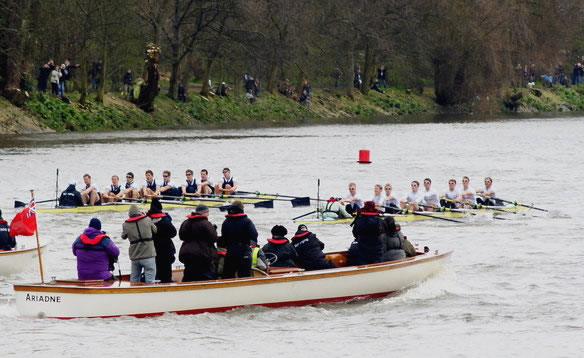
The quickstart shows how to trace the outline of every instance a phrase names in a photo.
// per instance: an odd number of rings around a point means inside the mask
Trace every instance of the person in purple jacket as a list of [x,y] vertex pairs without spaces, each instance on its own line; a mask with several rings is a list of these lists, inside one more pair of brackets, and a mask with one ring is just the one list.
[[75,241],[72,247],[73,253],[77,258],[77,271],[79,280],[104,280],[113,279],[112,270],[113,272],[113,263],[116,262],[119,255],[119,249],[109,237],[101,229],[101,224],[100,220],[96,218],[91,218],[89,225]]

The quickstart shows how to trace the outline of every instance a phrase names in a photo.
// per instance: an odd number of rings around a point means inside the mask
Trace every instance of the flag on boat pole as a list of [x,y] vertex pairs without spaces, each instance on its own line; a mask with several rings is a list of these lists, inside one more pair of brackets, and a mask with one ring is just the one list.
[[44,275],[42,261],[39,238],[37,227],[36,208],[34,194],[34,190],[30,190],[31,194],[31,200],[27,206],[21,211],[15,215],[10,224],[10,229],[9,236],[31,236],[36,234],[36,239],[37,249],[41,279],[41,282],[44,283]]

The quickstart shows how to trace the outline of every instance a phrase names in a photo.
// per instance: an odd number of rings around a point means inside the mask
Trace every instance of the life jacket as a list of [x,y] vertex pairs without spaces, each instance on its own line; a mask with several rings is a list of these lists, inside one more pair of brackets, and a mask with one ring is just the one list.
[[196,182],[196,178],[195,180],[194,178],[190,184],[188,180],[186,180],[186,193],[194,193],[196,192],[198,187]]
[[258,267],[257,262],[258,264],[258,256],[260,249],[258,246],[254,246],[253,248],[252,246],[252,261],[251,266],[252,268],[256,268]]
[[138,231],[139,240],[131,241],[130,244],[131,245],[135,244],[140,242],[153,241],[153,238],[142,238],[141,233],[139,229],[138,221],[145,218],[145,217],[149,217],[146,215],[141,215],[139,216],[131,217],[125,220],[125,222],[134,222]]
[[224,217],[228,218],[231,217],[231,218],[236,217],[244,217],[248,216],[244,213],[238,213],[234,214],[228,214]]
[[285,238],[280,239],[272,238],[268,238],[267,241],[274,244],[283,244],[287,242],[289,241]]
[[224,179],[226,178],[224,177],[223,176],[223,181],[222,188],[224,188],[227,186],[225,185],[230,185],[232,188],[234,185],[233,176],[232,178],[231,176],[229,180]]
[[192,219],[201,218],[206,217],[200,214],[195,214],[197,213],[193,214],[187,215],[187,218]]
[[165,213],[155,213],[147,215],[152,218],[161,218],[167,216],[167,214]]
[[86,235],[82,234],[79,237],[80,241],[83,245],[84,246],[78,249],[80,249],[88,251],[105,251],[106,249],[105,245],[100,245],[101,241],[105,238],[109,238],[104,232],[103,234],[99,234],[92,238]]

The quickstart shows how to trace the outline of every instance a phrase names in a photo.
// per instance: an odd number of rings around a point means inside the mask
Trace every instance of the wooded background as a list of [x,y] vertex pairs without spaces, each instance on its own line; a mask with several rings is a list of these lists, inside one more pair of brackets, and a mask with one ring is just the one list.
[[299,84],[305,77],[315,86],[332,86],[337,75],[347,95],[353,94],[353,69],[359,65],[363,81],[362,92],[366,93],[379,65],[385,64],[391,86],[418,89],[425,86],[434,86],[437,102],[442,105],[456,105],[482,95],[496,94],[500,89],[511,86],[518,64],[533,66],[539,74],[554,73],[561,67],[569,74],[575,62],[581,62],[584,54],[584,5],[582,0],[302,0],[219,0],[213,1],[191,0],[101,0],[1,0],[0,5],[0,88],[4,97],[18,89],[35,88],[39,67],[51,58],[59,65],[67,58],[81,66],[76,72],[76,88],[85,94],[87,90],[87,74],[92,62],[102,59],[105,79],[100,92],[117,86],[127,69],[133,69],[135,79],[143,74],[146,44],[153,43],[161,47],[160,71],[168,80],[166,95],[176,99],[178,85],[196,79],[202,81],[201,95],[208,94],[208,79],[240,86],[245,72],[259,79],[263,91],[274,91],[278,82],[285,79]]

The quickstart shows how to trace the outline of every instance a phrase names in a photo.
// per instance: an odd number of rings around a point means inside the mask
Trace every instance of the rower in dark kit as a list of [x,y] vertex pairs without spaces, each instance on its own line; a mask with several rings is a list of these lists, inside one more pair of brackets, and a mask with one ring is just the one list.
[[61,194],[59,200],[59,206],[64,207],[73,207],[84,206],[81,196],[80,192],[76,188],[76,182],[73,180],[69,182],[68,187]]
[[325,244],[318,239],[314,233],[308,231],[307,226],[302,224],[298,226],[297,231],[291,240],[291,242],[298,256],[297,260],[300,267],[306,270],[316,270],[332,268],[336,268],[338,266],[326,259],[323,251]]
[[284,226],[276,225],[271,230],[272,237],[266,240],[269,242],[263,246],[262,249],[268,258],[271,256],[275,257],[275,261],[271,262],[270,265],[276,267],[296,267],[295,261],[298,256],[293,246],[285,236],[287,235],[287,230]]
[[9,235],[9,226],[7,221],[2,218],[2,212],[0,209],[0,251],[10,251],[16,246],[16,242],[15,237]]
[[153,239],[156,252],[156,256],[155,260],[156,264],[156,279],[163,283],[172,282],[172,263],[174,263],[176,250],[172,238],[177,235],[177,231],[172,222],[172,218],[166,213],[162,213],[162,205],[158,198],[153,198],[151,204],[150,209],[147,213],[158,230],[153,235]]
[[83,232],[74,242],[72,246],[73,253],[77,258],[77,272],[79,280],[103,280],[114,279],[111,272],[114,268],[114,262],[117,262],[119,254],[119,249],[104,231],[101,231],[101,224],[100,220],[96,218],[92,218],[88,226]]
[[249,277],[251,274],[251,252],[250,245],[257,245],[257,240],[258,234],[255,226],[244,212],[244,204],[236,199],[228,209],[228,213],[221,227],[221,237],[218,242],[218,246],[227,249],[224,266],[223,278],[244,277]]
[[161,185],[160,186],[159,191],[160,195],[167,196],[169,196],[180,197],[182,193],[181,188],[178,188],[171,179],[171,172],[167,170],[166,169],[163,173],[163,181]]
[[223,173],[222,182],[215,185],[215,194],[226,194],[228,195],[236,193],[238,188],[238,182],[231,175],[230,169],[226,167],[223,169]]
[[182,282],[195,281],[210,280],[215,278],[216,271],[216,267],[218,259],[217,249],[215,245],[218,239],[215,225],[211,224],[208,219],[209,213],[209,209],[206,205],[200,204],[196,208],[181,225],[179,232],[179,237],[183,241],[179,253],[179,259],[185,266]]
[[197,182],[195,178],[193,176],[193,172],[191,169],[187,169],[185,173],[186,177],[186,183],[181,186],[182,196],[200,196],[200,194],[197,189],[198,189]]

